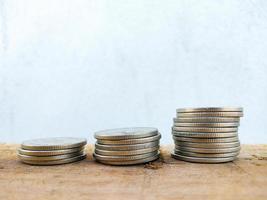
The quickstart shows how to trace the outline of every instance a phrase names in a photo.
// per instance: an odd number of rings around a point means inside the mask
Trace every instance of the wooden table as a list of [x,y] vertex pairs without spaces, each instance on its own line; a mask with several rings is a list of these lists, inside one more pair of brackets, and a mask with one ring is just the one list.
[[20,163],[16,157],[16,151],[17,145],[0,144],[0,200],[19,199],[32,200],[47,199],[45,200],[55,199],[70,200],[89,199],[129,200],[134,199],[194,199],[198,200],[203,199],[232,199],[249,200],[267,199],[267,145],[243,145],[241,153],[238,159],[233,162],[221,164],[200,164],[185,162],[173,159],[170,156],[171,146],[161,148],[161,159],[151,164],[125,167],[107,166],[95,162],[92,157],[92,146],[87,147],[88,156],[86,160],[71,164],[45,167],[43,166],[31,166]]

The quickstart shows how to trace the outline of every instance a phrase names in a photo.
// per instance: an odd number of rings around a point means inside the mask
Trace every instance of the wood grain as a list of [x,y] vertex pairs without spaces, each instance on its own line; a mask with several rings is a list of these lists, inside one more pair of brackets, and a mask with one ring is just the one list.
[[106,199],[125,199],[129,200],[134,199],[206,199],[238,199],[242,200],[251,199],[267,199],[267,145],[243,145],[241,153],[238,159],[233,162],[221,164],[200,164],[185,162],[170,158],[170,152],[173,147],[169,146],[161,148],[161,159],[151,164],[125,167],[107,166],[95,162],[92,157],[92,146],[87,147],[88,156],[87,159],[77,163],[47,167],[26,165],[19,162],[16,156],[16,151],[17,145],[0,144],[0,199],[6,200],[27,199],[27,200],[52,199],[76,200],[83,199],[95,199],[99,200]]

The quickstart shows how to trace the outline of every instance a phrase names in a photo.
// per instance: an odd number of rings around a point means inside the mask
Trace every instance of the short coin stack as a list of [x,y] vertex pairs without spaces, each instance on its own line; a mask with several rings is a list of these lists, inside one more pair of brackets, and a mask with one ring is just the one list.
[[219,163],[233,161],[238,156],[240,149],[240,144],[238,136],[238,128],[240,119],[243,115],[243,108],[214,107],[209,107],[207,108],[191,108],[177,109],[177,116],[174,120],[174,124],[172,128],[172,133],[175,144],[175,149],[171,156],[174,158],[190,162],[211,163]]
[[83,159],[87,156],[84,151],[84,148],[87,142],[86,139],[81,138],[61,137],[57,137],[53,138],[49,138],[37,139],[25,141],[21,144],[21,146],[18,150],[18,156],[20,160],[24,163],[34,165],[53,165],[64,164],[78,161]]
[[131,165],[145,163],[153,161],[159,158],[159,141],[161,136],[156,128],[144,127],[136,127],[132,128],[127,128],[115,129],[99,131],[95,133],[95,137],[97,141],[95,145],[95,150],[93,155],[96,160],[97,161],[104,164],[115,165]]

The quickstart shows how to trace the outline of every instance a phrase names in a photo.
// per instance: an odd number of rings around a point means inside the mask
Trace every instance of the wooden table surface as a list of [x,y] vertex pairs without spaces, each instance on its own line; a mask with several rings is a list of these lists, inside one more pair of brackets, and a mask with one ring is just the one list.
[[267,200],[267,145],[243,145],[239,158],[233,162],[221,164],[199,164],[186,162],[173,159],[170,156],[170,152],[173,146],[161,147],[161,158],[157,161],[151,164],[123,167],[103,165],[95,162],[92,157],[92,146],[88,146],[87,150],[88,154],[87,159],[76,163],[54,166],[32,166],[23,164],[19,162],[16,156],[16,151],[17,145],[0,144],[0,200],[18,199],[33,200],[45,199],[47,200],[54,199],[71,200],[88,199],[95,199],[99,200],[104,199],[126,200],[137,199],[162,199],[166,200],[171,199],[175,200],[180,199],[225,199],[255,200],[260,199]]

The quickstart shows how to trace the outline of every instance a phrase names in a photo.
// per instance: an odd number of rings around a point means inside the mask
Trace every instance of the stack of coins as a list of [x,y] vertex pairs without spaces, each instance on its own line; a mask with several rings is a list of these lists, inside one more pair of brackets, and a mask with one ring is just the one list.
[[177,116],[174,120],[174,123],[172,129],[172,133],[175,144],[175,148],[172,157],[178,159],[191,162],[210,163],[219,163],[233,161],[238,156],[240,149],[240,144],[238,136],[238,128],[240,119],[243,115],[243,108],[214,107],[209,107],[207,108],[191,108],[177,109]]
[[86,157],[86,153],[84,151],[85,146],[87,142],[86,139],[80,138],[62,137],[57,138],[51,138],[37,139],[25,141],[21,144],[21,146],[18,150],[18,156],[20,160],[24,163],[34,165],[53,165],[64,164],[78,161],[83,159]]
[[159,158],[159,143],[161,136],[156,128],[144,127],[136,127],[132,128],[127,128],[115,129],[99,131],[95,133],[95,137],[97,141],[95,145],[95,150],[93,155],[96,160],[97,161],[104,164],[115,165],[131,165],[145,163],[153,161]]

